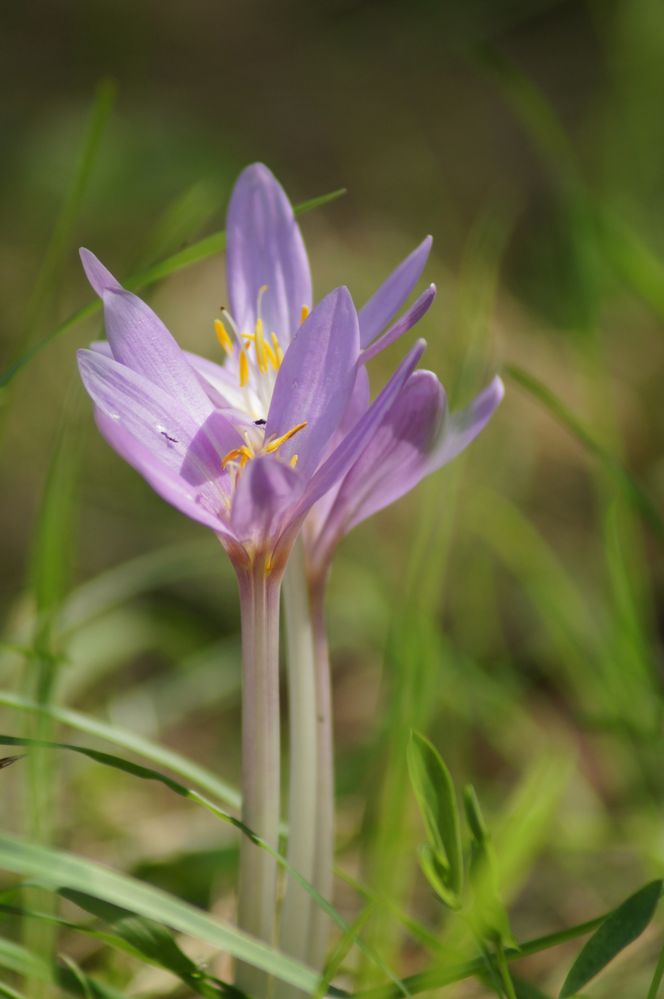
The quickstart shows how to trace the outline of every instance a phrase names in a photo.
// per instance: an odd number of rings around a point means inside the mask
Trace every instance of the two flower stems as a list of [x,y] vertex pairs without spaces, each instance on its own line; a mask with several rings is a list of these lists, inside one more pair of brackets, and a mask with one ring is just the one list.
[[[329,901],[332,891],[334,820],[333,753],[330,672],[324,613],[324,584],[308,585],[303,544],[299,539],[290,558],[283,585],[290,720],[290,776],[288,862]],[[280,575],[268,572],[264,563],[257,561],[250,569],[238,571],[241,612],[243,672],[242,693],[242,821],[276,850],[278,846],[280,797],[279,632]],[[240,847],[238,923],[243,930],[271,944],[276,937],[277,867],[274,858],[243,836]],[[288,876],[282,910],[280,944],[285,952],[319,970],[324,963],[330,920],[295,879]],[[271,988],[266,974],[245,963],[239,963],[236,976],[238,986],[252,996],[267,996]],[[274,994],[281,999],[299,994],[280,982]]]

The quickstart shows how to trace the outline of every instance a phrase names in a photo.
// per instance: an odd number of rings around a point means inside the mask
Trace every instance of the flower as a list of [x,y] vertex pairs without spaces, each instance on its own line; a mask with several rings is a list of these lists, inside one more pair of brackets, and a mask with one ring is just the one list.
[[[470,444],[486,425],[504,396],[504,384],[498,375],[466,408],[456,412],[449,412],[445,390],[433,372],[419,369],[411,374],[389,408],[385,412],[373,437],[348,471],[314,507],[307,518],[305,533],[308,568],[312,578],[325,579],[338,543],[352,528],[412,490],[426,477],[452,460]],[[369,388],[366,372],[359,372],[352,399],[339,432],[343,436],[369,406]]]
[[239,569],[263,559],[268,570],[284,565],[291,545],[310,507],[347,474],[373,437],[419,360],[425,344],[416,343],[375,401],[365,411],[346,436],[339,433],[365,359],[410,328],[432,301],[435,289],[429,288],[397,323],[382,334],[383,329],[411,291],[424,266],[430,241],[425,240],[396,270],[358,314],[345,287],[332,291],[311,311],[311,281],[306,251],[290,203],[279,184],[264,166],[258,164],[244,170],[233,191],[228,213],[228,283],[230,307],[215,324],[217,337],[227,355],[224,367],[183,351],[155,313],[142,300],[124,288],[90,251],[80,251],[88,281],[103,301],[107,341],[77,353],[83,383],[94,402],[97,425],[108,442],[167,501],[193,519],[213,529]]

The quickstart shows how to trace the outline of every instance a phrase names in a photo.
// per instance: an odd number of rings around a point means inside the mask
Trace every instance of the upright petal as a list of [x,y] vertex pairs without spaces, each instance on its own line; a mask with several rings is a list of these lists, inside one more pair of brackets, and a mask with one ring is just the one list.
[[432,243],[432,236],[427,236],[422,242],[389,276],[362,308],[359,313],[361,341],[362,347],[368,346],[385,327],[411,294],[421,275],[429,255]]
[[215,511],[213,500],[207,490],[197,488],[183,479],[179,474],[166,464],[145,444],[131,434],[125,425],[108,416],[103,410],[95,408],[95,417],[99,430],[112,448],[143,477],[161,498],[190,518],[213,530],[222,537],[232,537],[226,525],[222,523]]
[[367,347],[363,350],[360,359],[365,364],[383,350],[389,346],[411,329],[426,313],[432,304],[437,290],[435,285],[431,284],[393,325],[382,335],[377,338]]
[[257,306],[261,287],[267,285],[267,290],[262,299],[262,314],[267,333],[276,332],[284,347],[299,326],[302,307],[310,308],[312,299],[310,268],[303,240],[290,203],[284,191],[267,167],[257,162],[241,172],[232,193],[227,216],[227,272],[230,303],[232,315],[242,331],[252,332],[257,318]]
[[504,396],[504,385],[500,377],[496,376],[488,386],[463,410],[447,415],[444,421],[438,438],[433,447],[428,459],[428,471],[434,471],[449,462],[468,446],[486,425]]
[[233,498],[231,524],[235,536],[243,543],[261,548],[272,544],[280,534],[285,518],[296,504],[301,492],[302,478],[296,471],[273,456],[258,456],[247,463],[240,476]]
[[122,288],[105,267],[89,251],[83,250],[80,255],[91,285],[103,300],[107,336],[114,359],[147,378],[181,403],[194,418],[202,422],[212,410],[212,404],[180,347],[157,315],[138,297]]
[[122,287],[115,277],[110,272],[98,259],[92,252],[82,246],[79,250],[80,259],[89,282],[93,289],[101,299],[105,291],[121,291]]
[[345,413],[355,382],[357,361],[359,353],[359,331],[356,311],[347,288],[339,288],[327,295],[316,307],[303,324],[287,350],[277,376],[266,426],[266,440],[283,435],[296,425],[306,422],[306,427],[284,445],[280,453],[286,458],[298,453],[298,469],[305,477],[311,474],[322,460],[328,444]]

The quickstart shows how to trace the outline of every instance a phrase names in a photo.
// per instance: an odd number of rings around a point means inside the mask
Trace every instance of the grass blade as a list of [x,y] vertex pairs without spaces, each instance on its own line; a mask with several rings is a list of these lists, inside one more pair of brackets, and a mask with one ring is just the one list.
[[505,370],[506,374],[546,408],[556,421],[572,434],[593,456],[601,461],[609,472],[616,478],[638,510],[660,539],[664,542],[664,520],[656,505],[640,484],[593,436],[576,416],[549,388],[536,378],[517,366],[508,365]]
[[[157,263],[128,278],[125,282],[125,286],[132,291],[142,290],[168,276],[224,250],[226,243],[226,230],[220,230],[169,256]],[[101,309],[101,301],[95,300],[73,313],[21,356],[0,375],[0,389],[9,384],[12,380],[29,362],[32,358],[58,336],[67,331],[81,321],[94,315]],[[301,215],[334,201],[345,193],[345,189],[341,188],[301,203],[294,207],[295,215]]]
[[570,969],[560,992],[560,999],[568,999],[576,994],[582,987],[603,970],[615,956],[642,933],[651,921],[662,893],[663,880],[656,880],[643,887],[610,913],[587,942]]
[[24,877],[29,877],[54,890],[65,888],[76,890],[129,910],[194,938],[206,941],[221,950],[309,993],[315,989],[319,978],[312,970],[225,922],[216,919],[163,891],[86,859],[24,841],[4,833],[0,838],[0,867]]

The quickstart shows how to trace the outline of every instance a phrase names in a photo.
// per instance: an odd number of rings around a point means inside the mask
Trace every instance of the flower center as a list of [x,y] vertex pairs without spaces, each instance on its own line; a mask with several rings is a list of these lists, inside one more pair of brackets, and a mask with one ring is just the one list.
[[[307,422],[305,421],[296,425],[279,437],[269,439],[266,443],[264,439],[258,443],[254,438],[253,441],[249,430],[244,433],[245,444],[228,452],[222,459],[222,467],[225,471],[229,466],[237,465],[239,470],[243,469],[249,460],[259,455],[274,454],[289,440],[296,434],[307,426]],[[294,454],[289,462],[292,468],[296,466],[298,455]],[[257,433],[261,433],[261,429],[257,427]]]
[[[214,320],[214,327],[218,342],[235,368],[239,386],[243,390],[244,407],[247,414],[253,420],[267,416],[277,374],[283,360],[284,352],[276,332],[272,331],[266,336],[262,315],[262,301],[269,288],[263,284],[258,293],[254,332],[241,332],[227,309],[221,308],[222,318]],[[307,306],[303,306],[301,312],[301,323],[305,320],[309,311]]]

